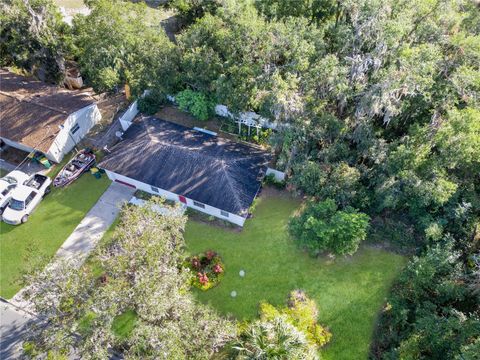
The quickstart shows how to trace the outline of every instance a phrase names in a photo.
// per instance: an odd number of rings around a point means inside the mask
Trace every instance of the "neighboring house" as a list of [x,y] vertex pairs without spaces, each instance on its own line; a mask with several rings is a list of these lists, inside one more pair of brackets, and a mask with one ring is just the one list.
[[60,162],[66,153],[70,151],[101,118],[101,116],[94,99],[90,93],[79,90],[71,91],[44,83],[39,81],[14,74],[4,69],[0,69],[0,139],[8,145],[27,152],[38,151],[44,154],[51,161]]
[[243,226],[250,206],[258,192],[270,158],[269,154],[255,147],[231,141],[163,120],[151,117],[138,122],[134,122],[123,135],[123,140],[114,146],[98,166],[104,169],[110,179],[165,198],[185,204],[189,207],[227,221]]

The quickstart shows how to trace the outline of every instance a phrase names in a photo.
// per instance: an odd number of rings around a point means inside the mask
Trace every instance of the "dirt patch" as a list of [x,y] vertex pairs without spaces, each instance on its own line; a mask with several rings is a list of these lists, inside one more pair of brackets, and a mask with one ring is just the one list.
[[206,121],[199,120],[194,117],[190,114],[181,110],[173,105],[167,105],[155,114],[155,116],[165,120],[185,126],[190,128],[197,127],[205,129],[212,131],[216,133],[223,138],[226,138],[231,140],[238,141],[238,138],[220,130],[222,125],[223,120],[216,117],[211,118]]
[[100,133],[106,129],[113,121],[117,116],[120,113],[127,109],[129,102],[126,97],[124,93],[120,93],[113,95],[109,96],[101,100],[96,104],[102,116],[101,121],[93,127],[90,131],[90,136],[94,136]]
[[120,123],[117,119],[121,116],[128,107],[130,103],[126,98],[124,93],[120,93],[103,98],[97,104],[102,117],[99,123],[92,127],[87,136],[82,141],[82,145],[96,149],[101,149],[106,146],[111,147],[119,140],[116,136],[117,131],[122,131]]
[[265,185],[261,187],[261,189],[259,194],[256,196],[265,197],[279,197],[287,199],[295,199],[299,201],[303,201],[305,198],[301,196],[300,196],[294,192],[290,192],[284,189],[279,189],[273,186]]

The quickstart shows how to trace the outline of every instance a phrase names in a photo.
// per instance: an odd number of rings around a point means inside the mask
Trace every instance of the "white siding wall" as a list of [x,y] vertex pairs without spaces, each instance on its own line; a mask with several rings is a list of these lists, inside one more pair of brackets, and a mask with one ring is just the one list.
[[285,180],[286,175],[285,173],[271,168],[267,168],[266,174],[267,176],[271,174],[275,175],[274,176],[277,181],[281,181]]
[[125,131],[129,128],[132,123],[133,120],[138,113],[139,112],[137,102],[138,101],[134,101],[129,107],[126,111],[119,119],[121,125],[123,130]]
[[30,147],[23,144],[18,143],[2,137],[1,138],[6,144],[10,146],[21,150],[29,153],[33,151],[34,149]]
[[[134,186],[138,189],[149,193],[161,196],[169,200],[180,202],[179,199],[179,195],[162,189],[158,188],[159,192],[153,191],[151,186],[147,184],[113,172],[106,170],[105,171],[108,177],[113,181],[117,180],[121,182],[129,184]],[[194,205],[194,201],[192,199],[186,198],[187,206],[202,212],[233,223],[243,227],[245,220],[245,218],[235,214],[229,213],[229,216],[227,217],[221,215],[221,210],[217,208],[204,204],[205,208],[203,209]]]
[[[65,154],[72,150],[75,144],[72,138],[74,139],[77,144],[101,118],[100,112],[96,104],[92,104],[73,113],[68,117],[64,124],[64,128],[58,133],[52,145],[46,155],[47,158],[58,163],[62,160]],[[72,128],[77,124],[79,125],[79,129],[73,134],[68,135]]]

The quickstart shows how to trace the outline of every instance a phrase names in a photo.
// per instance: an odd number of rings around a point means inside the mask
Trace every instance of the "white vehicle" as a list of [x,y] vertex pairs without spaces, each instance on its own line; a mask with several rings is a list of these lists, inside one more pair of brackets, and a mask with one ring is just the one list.
[[15,225],[26,222],[31,214],[46,194],[50,193],[52,180],[44,175],[38,174],[34,174],[32,177],[21,185],[17,185],[11,194],[9,204],[5,209],[2,216],[3,221],[8,224]]
[[19,184],[23,184],[24,182],[28,180],[29,176],[21,171],[15,170],[5,176],[0,179],[0,217],[4,210],[9,204],[10,196],[15,187]]

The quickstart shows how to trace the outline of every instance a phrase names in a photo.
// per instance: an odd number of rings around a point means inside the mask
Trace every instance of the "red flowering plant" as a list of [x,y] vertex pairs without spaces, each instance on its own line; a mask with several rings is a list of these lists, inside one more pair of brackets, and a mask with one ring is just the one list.
[[225,269],[219,254],[212,250],[208,250],[203,253],[187,258],[184,264],[190,271],[192,275],[190,280],[192,285],[200,289],[205,291],[219,284],[224,273]]

